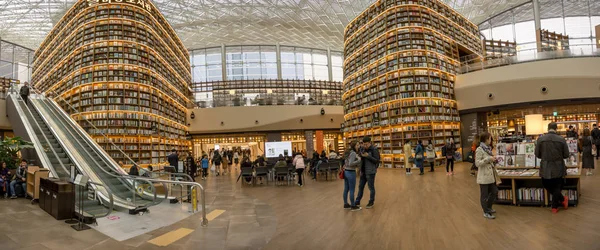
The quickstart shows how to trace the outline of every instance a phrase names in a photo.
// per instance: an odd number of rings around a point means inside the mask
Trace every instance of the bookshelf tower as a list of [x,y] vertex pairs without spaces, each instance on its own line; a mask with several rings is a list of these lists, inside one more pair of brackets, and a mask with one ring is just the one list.
[[439,0],[378,0],[359,15],[346,27],[344,37],[344,80],[342,100],[344,104],[345,118],[344,130],[346,140],[359,139],[368,135],[380,149],[383,167],[392,168],[402,167],[405,163],[402,148],[406,142],[410,141],[414,151],[418,138],[424,142],[432,141],[436,148],[438,160],[442,161],[441,148],[449,138],[453,138],[459,151],[461,147],[459,118],[454,91],[454,84],[460,58],[464,56],[482,56],[482,45],[477,26]]
[[[32,80],[36,88],[50,95],[117,161],[123,161],[126,165],[131,164],[118,149],[122,150],[139,165],[165,163],[168,152],[173,148],[180,150],[189,149],[189,142],[185,139],[187,105],[189,101],[191,78],[189,53],[166,20],[150,0],[79,0],[71,7],[54,27],[35,53]],[[110,144],[108,140],[112,141],[116,146]],[[102,137],[103,132],[108,138]]]

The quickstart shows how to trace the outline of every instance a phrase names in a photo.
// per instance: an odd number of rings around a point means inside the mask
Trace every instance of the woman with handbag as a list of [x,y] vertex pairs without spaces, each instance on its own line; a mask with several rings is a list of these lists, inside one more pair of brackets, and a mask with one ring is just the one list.
[[424,149],[422,145],[422,140],[418,140],[417,145],[415,151],[415,156],[414,160],[416,165],[419,169],[420,171],[419,175],[424,175]]
[[483,210],[483,217],[490,219],[495,219],[495,215],[492,215],[497,212],[491,208],[498,194],[498,189],[497,185],[500,181],[495,168],[496,160],[492,153],[492,148],[490,147],[491,141],[491,135],[487,132],[480,133],[480,146],[476,149],[475,158],[475,163],[478,168],[477,177],[477,182],[480,186],[480,190],[481,194],[480,198],[481,206]]
[[[345,155],[345,166],[343,171],[344,185],[343,199],[344,203],[344,209],[349,209],[352,211],[357,211],[361,210],[361,206],[356,206],[354,194],[356,186],[356,171],[360,168],[361,164],[361,159],[358,153],[360,146],[357,141],[351,141],[350,146]],[[350,199],[350,204],[348,204],[348,199]]]
[[446,157],[446,167],[447,175],[454,175],[453,171],[455,158],[454,157],[456,150],[456,146],[452,137],[451,139],[448,139],[448,144],[444,146],[445,152],[444,156]]

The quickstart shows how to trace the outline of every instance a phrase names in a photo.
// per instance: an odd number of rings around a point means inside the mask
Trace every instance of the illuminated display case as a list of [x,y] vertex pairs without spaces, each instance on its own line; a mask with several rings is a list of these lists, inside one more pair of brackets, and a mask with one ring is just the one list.
[[460,56],[482,56],[483,50],[477,27],[447,5],[437,0],[381,0],[374,3],[347,26],[345,34],[345,49],[343,97],[345,116],[344,130],[346,139],[359,139],[368,135],[380,149],[384,167],[395,168],[405,166],[405,161],[402,147],[408,140],[414,148],[418,139],[424,142],[432,141],[436,148],[438,160],[442,161],[441,148],[451,137],[460,151],[460,125],[454,91],[456,73]]
[[[169,151],[173,148],[188,151],[190,144],[186,139],[186,112],[189,101],[191,77],[189,58],[189,53],[158,9],[149,1],[88,0],[76,2],[56,25],[35,53],[32,80],[35,87],[49,94],[116,160],[127,162],[120,149],[139,164],[155,164],[165,162]],[[101,134],[105,133],[116,146],[111,145]],[[96,127],[91,126],[86,119]]]

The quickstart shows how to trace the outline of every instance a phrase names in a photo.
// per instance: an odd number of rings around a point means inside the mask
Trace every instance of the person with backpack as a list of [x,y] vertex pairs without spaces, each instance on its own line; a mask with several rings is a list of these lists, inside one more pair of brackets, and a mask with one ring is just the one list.
[[360,206],[360,202],[362,198],[365,185],[367,182],[370,192],[370,198],[366,208],[369,209],[373,208],[375,199],[375,178],[380,161],[380,155],[376,147],[372,145],[370,137],[364,137],[363,140],[364,151],[361,155],[362,162],[361,167],[360,180],[358,194],[355,203],[356,206]]
[[[346,152],[345,157],[344,170],[344,189],[343,193],[344,209],[349,209],[352,211],[357,211],[361,210],[361,207],[357,206],[354,199],[354,195],[356,187],[356,171],[361,165],[361,159],[358,153],[359,149],[359,145],[357,141],[352,141],[349,148]],[[348,204],[348,199],[350,200],[350,204]]]
[[424,175],[424,150],[422,144],[422,140],[418,140],[417,143],[417,145],[415,151],[415,156],[414,160],[416,165],[419,169],[420,171],[419,175]]
[[448,139],[448,143],[444,146],[442,154],[446,157],[446,169],[447,175],[454,175],[453,171],[455,158],[454,157],[456,150],[456,144],[455,146],[454,141],[452,138]]
[[217,177],[218,176],[220,175],[220,169],[222,158],[220,154],[218,149],[217,148],[214,152],[214,155],[212,159],[214,169],[213,170],[213,171]]

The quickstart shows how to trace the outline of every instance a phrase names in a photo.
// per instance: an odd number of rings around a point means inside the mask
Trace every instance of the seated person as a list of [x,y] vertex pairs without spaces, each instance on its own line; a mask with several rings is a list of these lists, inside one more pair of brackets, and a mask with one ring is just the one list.
[[[263,157],[259,155],[257,158],[257,160],[255,162],[255,167],[265,167],[266,165],[266,161]],[[258,177],[260,181],[260,184],[263,184],[263,179],[262,177]]]
[[8,188],[9,183],[9,179],[8,179],[10,176],[9,171],[7,167],[6,162],[3,162],[0,168],[0,189],[4,195],[5,199],[8,195],[9,187]]
[[142,175],[143,177],[152,178],[153,167],[150,164],[147,169],[140,169],[142,173]]
[[11,182],[10,183],[11,199],[13,199],[17,198],[16,191],[16,185],[21,185],[24,192],[26,191],[26,187],[27,167],[27,162],[24,158],[21,162],[19,167],[16,172],[16,175],[13,181]]
[[[279,158],[274,167],[276,168],[281,167],[287,167],[287,163],[285,158],[280,153]],[[278,177],[278,180],[281,181],[282,179],[282,177]]]
[[[240,166],[241,173],[242,171],[243,173],[243,169],[247,168],[252,169],[252,164],[249,158],[248,157],[244,157]],[[251,184],[252,177],[248,176],[247,177],[246,175],[245,180],[248,184]]]

